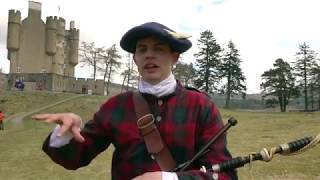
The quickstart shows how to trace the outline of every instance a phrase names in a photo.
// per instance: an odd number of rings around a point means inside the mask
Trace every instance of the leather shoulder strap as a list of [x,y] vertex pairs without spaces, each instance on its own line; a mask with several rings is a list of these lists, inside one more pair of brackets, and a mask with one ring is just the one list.
[[163,141],[159,132],[155,124],[154,123],[154,118],[153,114],[151,114],[148,104],[146,101],[139,92],[133,92],[133,99],[136,115],[138,120],[137,121],[137,125],[139,129],[141,134],[143,137],[148,151],[153,159],[154,157],[162,171],[169,171],[175,168],[176,164],[169,150]]

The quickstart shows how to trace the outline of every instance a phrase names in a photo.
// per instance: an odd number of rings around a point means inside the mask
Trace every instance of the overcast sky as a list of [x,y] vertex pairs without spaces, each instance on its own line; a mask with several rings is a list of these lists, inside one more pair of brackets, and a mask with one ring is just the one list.
[[[273,67],[274,62],[278,57],[290,62],[296,61],[294,55],[298,50],[298,45],[305,42],[318,53],[320,52],[320,0],[314,0],[155,0],[82,0],[39,0],[42,4],[42,19],[45,21],[45,17],[54,15],[65,17],[68,29],[70,20],[75,20],[76,27],[80,29],[80,41],[95,42],[99,46],[104,46],[108,47],[115,43],[119,48],[119,41],[122,35],[131,27],[150,21],[157,21],[179,32],[184,32],[192,35],[193,47],[183,57],[184,62],[194,62],[193,54],[198,50],[197,43],[200,33],[206,30],[212,31],[214,36],[222,47],[226,48],[228,41],[232,40],[239,51],[242,62],[241,67],[247,79],[246,82],[249,93],[260,93],[261,73]],[[7,60],[6,39],[8,13],[8,9],[16,9],[21,11],[23,20],[27,15],[28,9],[28,0],[1,0],[0,13],[0,66],[5,72],[9,72],[9,61]],[[91,73],[77,66],[76,71],[76,77],[89,77]],[[120,52],[125,56],[125,51]]]

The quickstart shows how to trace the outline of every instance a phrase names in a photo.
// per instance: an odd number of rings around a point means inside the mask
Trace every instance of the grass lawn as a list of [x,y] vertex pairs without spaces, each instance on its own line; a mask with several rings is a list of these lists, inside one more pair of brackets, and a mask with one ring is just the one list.
[[[78,179],[110,179],[110,172],[112,152],[112,147],[93,160],[90,165],[75,171],[66,170],[52,162],[50,158],[41,151],[42,142],[54,126],[43,123],[33,121],[27,116],[20,124],[14,123],[9,121],[5,122],[5,131],[0,131],[0,179],[16,179],[23,180],[28,179],[32,180],[37,179],[63,179],[67,180]],[[320,133],[320,112],[309,113],[293,112],[287,113],[242,111],[221,109],[222,116],[225,121],[232,115],[238,120],[238,124],[228,131],[228,146],[233,156],[242,156],[247,155],[251,152],[255,152],[259,151],[264,147],[268,148],[307,136],[313,136]],[[320,179],[320,172],[319,147],[316,147],[301,154],[293,156],[286,156],[276,155],[272,161],[268,163],[256,161],[251,164],[251,168],[248,166],[238,169],[240,179]],[[74,95],[71,94],[52,94],[48,93],[28,95],[22,93],[18,95],[15,93],[16,99],[11,95],[0,96],[1,106],[5,106],[10,115],[43,106],[63,99]],[[78,114],[85,120],[92,118],[92,112],[96,111],[101,103],[107,99],[103,96],[84,96],[46,110],[46,112],[74,112]],[[4,103],[1,99],[6,99]],[[10,106],[11,110],[7,107]]]

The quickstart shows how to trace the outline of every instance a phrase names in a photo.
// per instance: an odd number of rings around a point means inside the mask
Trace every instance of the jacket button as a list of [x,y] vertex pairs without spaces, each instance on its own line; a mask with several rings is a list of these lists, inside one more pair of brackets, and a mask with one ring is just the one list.
[[150,155],[151,159],[155,160],[155,158],[153,154]]
[[163,103],[163,100],[159,99],[161,100],[158,100],[158,104],[160,107]]
[[156,119],[159,123],[162,119],[162,117],[161,116],[157,116]]

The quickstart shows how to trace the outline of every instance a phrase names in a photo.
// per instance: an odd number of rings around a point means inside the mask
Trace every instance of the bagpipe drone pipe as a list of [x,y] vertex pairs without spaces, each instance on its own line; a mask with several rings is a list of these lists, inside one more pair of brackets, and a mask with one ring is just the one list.
[[[318,136],[312,137],[306,137],[287,143],[281,144],[275,147],[269,149],[263,148],[260,152],[252,153],[246,156],[242,156],[233,158],[229,160],[218,164],[214,164],[210,167],[202,167],[201,169],[202,171],[221,172],[242,167],[246,164],[250,163],[257,160],[268,162],[273,158],[275,154],[288,155],[292,155],[300,153],[304,151],[317,145],[320,141],[320,134],[316,135]],[[210,151],[210,146],[225,132],[232,126],[236,125],[237,121],[235,118],[231,117],[226,125],[222,128],[220,130],[199,152],[190,160],[177,166],[172,172],[181,172],[183,171],[199,158],[201,157]]]

